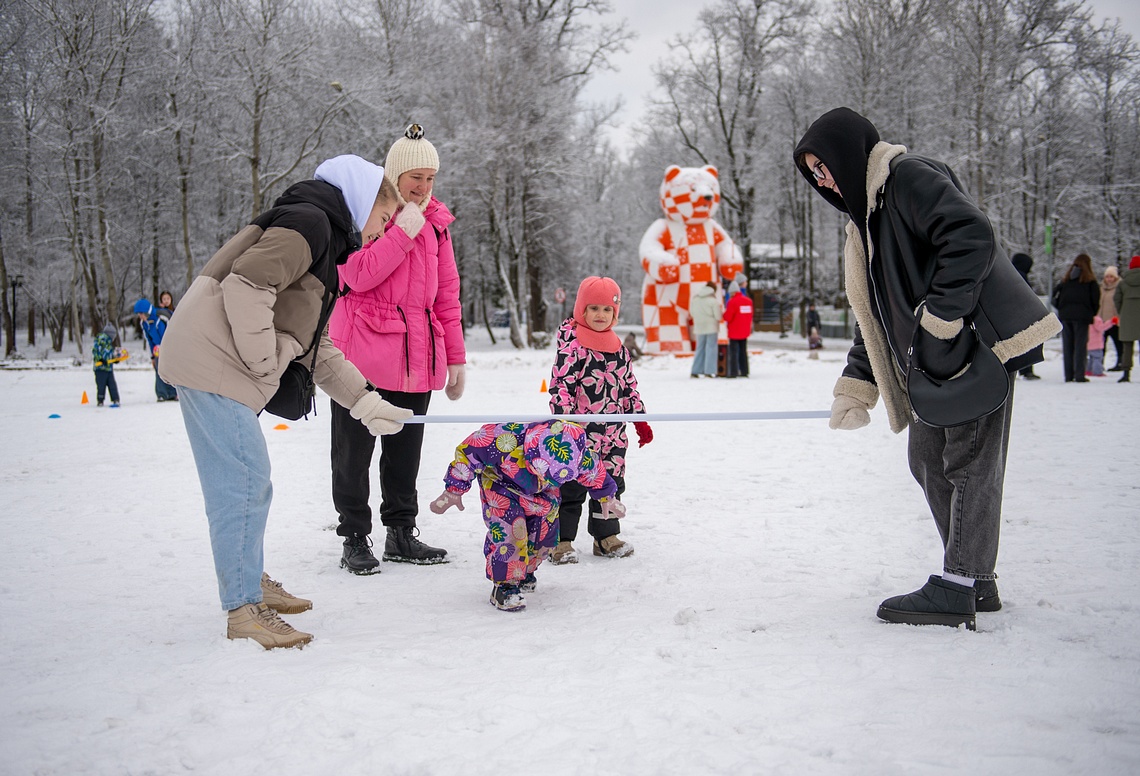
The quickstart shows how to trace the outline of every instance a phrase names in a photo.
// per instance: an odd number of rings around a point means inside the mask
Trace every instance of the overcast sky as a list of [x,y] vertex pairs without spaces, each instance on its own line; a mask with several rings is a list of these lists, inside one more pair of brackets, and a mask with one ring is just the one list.
[[[691,29],[700,10],[713,4],[702,0],[611,0],[616,15],[629,20],[629,26],[638,31],[638,39],[631,43],[629,52],[613,58],[618,72],[604,72],[595,77],[586,90],[586,100],[605,101],[621,95],[626,105],[616,119],[619,127],[614,133],[614,140],[623,146],[629,140],[628,127],[645,113],[647,96],[655,87],[651,67],[668,52],[667,43],[681,33]],[[1099,19],[1120,18],[1124,29],[1140,42],[1140,0],[1090,0],[1087,4]]]

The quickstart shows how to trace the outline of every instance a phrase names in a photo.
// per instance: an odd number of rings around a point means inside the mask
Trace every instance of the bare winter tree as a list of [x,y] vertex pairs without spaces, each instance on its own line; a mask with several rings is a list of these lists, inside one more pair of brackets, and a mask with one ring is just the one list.
[[341,111],[345,97],[341,89],[312,67],[324,22],[317,6],[297,0],[205,0],[209,17],[206,59],[215,65],[210,77],[211,98],[218,101],[220,123],[217,128],[226,159],[243,162],[248,172],[249,207],[253,218],[263,211],[274,190],[295,178],[313,161],[329,122]]
[[154,0],[112,0],[95,4],[74,0],[37,0],[30,5],[45,32],[46,62],[51,62],[47,76],[53,83],[52,99],[48,115],[53,139],[51,146],[57,168],[67,184],[60,198],[73,261],[73,279],[84,281],[91,324],[117,319],[121,309],[121,280],[117,269],[125,259],[116,247],[116,238],[126,232],[125,224],[117,222],[115,206],[120,172],[115,156],[119,142],[130,138],[131,125],[126,119],[140,74],[140,52],[155,44],[156,30],[150,12]]
[[1118,23],[1103,25],[1091,33],[1082,45],[1080,75],[1090,105],[1089,124],[1100,161],[1095,177],[1100,207],[1107,220],[1106,252],[1117,264],[1134,250],[1140,206],[1140,163],[1137,159],[1137,101],[1140,97],[1140,85],[1137,80],[1140,51],[1135,42],[1121,30]]
[[520,321],[527,322],[527,343],[534,344],[546,326],[545,276],[561,254],[558,227],[571,172],[577,156],[573,129],[579,108],[576,100],[587,77],[608,62],[607,58],[622,47],[628,36],[623,25],[590,24],[611,8],[605,0],[527,0],[509,5],[486,0],[453,0],[447,5],[461,26],[461,74],[455,74],[464,91],[452,93],[450,126],[455,127],[465,149],[459,156],[472,186],[469,212],[484,226],[483,241],[495,266],[507,306],[511,311],[511,338],[516,347],[524,346]]

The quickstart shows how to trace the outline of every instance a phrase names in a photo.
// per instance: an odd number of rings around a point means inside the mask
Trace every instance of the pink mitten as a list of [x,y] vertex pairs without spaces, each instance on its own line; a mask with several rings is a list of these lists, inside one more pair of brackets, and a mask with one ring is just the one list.
[[430,505],[431,511],[436,514],[442,514],[448,510],[451,506],[457,506],[460,511],[464,511],[464,506],[462,500],[462,494],[456,493],[445,489],[437,499],[433,500]]
[[602,519],[615,519],[624,517],[627,510],[623,503],[613,498],[604,498],[599,501],[602,509]]

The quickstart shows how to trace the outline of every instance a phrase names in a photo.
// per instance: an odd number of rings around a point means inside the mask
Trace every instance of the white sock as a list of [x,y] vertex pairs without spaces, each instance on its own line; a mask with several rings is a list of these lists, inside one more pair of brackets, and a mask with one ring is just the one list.
[[953,583],[968,587],[973,587],[976,579],[961,576],[948,572],[943,571],[942,578],[946,581],[953,582]]

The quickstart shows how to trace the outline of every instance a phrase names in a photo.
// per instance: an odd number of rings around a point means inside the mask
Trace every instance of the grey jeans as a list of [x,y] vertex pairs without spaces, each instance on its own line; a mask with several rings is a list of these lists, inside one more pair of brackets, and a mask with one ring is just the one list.
[[983,580],[994,580],[998,550],[1002,500],[1013,400],[1014,375],[1010,375],[1010,392],[1005,405],[993,413],[974,422],[953,428],[933,428],[913,419],[909,428],[908,456],[911,472],[923,490],[944,546],[944,571],[965,577]]

